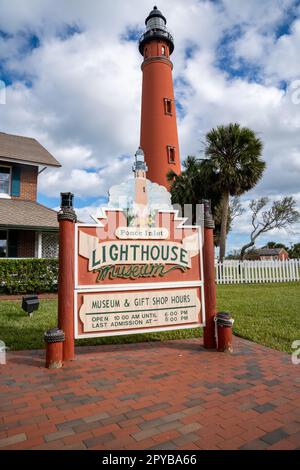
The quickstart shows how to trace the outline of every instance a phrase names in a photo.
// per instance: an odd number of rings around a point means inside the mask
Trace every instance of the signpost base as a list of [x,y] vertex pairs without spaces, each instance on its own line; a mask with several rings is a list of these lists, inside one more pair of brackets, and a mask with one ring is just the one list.
[[46,344],[46,362],[45,366],[49,369],[55,369],[63,367],[63,345],[65,338],[64,332],[56,327],[45,332],[44,337]]

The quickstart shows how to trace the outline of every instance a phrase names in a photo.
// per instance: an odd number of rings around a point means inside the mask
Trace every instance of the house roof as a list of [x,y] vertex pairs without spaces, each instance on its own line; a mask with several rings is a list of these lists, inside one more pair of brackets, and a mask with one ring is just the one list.
[[14,199],[0,199],[0,228],[37,229],[58,230],[57,212],[33,201],[26,201]]
[[42,165],[56,167],[61,167],[60,163],[35,139],[26,137],[8,134],[0,132],[0,159],[14,160],[22,162],[26,162],[38,165]]
[[277,255],[283,250],[285,250],[282,248],[261,248],[256,250],[256,253],[262,256],[272,256]]

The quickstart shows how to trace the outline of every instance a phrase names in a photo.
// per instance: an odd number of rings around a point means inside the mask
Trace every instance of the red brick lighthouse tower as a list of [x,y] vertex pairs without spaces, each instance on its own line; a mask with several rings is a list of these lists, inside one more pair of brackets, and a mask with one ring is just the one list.
[[180,160],[175,106],[172,73],[173,66],[170,57],[174,49],[173,37],[166,28],[166,19],[155,5],[153,9],[145,20],[146,28],[139,41],[139,50],[144,58],[141,68],[143,73],[140,145],[144,152],[148,170],[148,178],[152,181],[169,188],[169,184],[166,175],[171,168],[178,174],[180,173]]

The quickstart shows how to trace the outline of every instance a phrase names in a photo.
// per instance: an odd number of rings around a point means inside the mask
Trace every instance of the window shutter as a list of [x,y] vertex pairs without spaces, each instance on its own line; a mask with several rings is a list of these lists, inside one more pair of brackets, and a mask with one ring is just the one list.
[[17,197],[21,196],[20,195],[20,175],[21,171],[20,166],[18,166],[14,165],[12,169],[12,182],[11,195]]

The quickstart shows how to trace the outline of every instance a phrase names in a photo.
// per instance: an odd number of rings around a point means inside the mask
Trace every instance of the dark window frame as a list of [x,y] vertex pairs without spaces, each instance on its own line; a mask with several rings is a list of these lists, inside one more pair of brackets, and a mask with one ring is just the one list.
[[164,110],[166,115],[172,116],[173,114],[173,100],[169,98],[164,98]]
[[175,164],[176,162],[176,148],[173,146],[169,146],[168,144],[167,148],[168,162],[170,164]]
[[[2,250],[0,250],[0,259],[7,258],[8,256],[8,230],[7,230],[3,229],[5,230],[0,230],[0,239],[2,241],[6,241],[6,244],[2,253]],[[2,233],[6,233],[6,237],[5,238],[1,238],[2,237]],[[3,257],[1,253],[5,254],[3,255]]]

